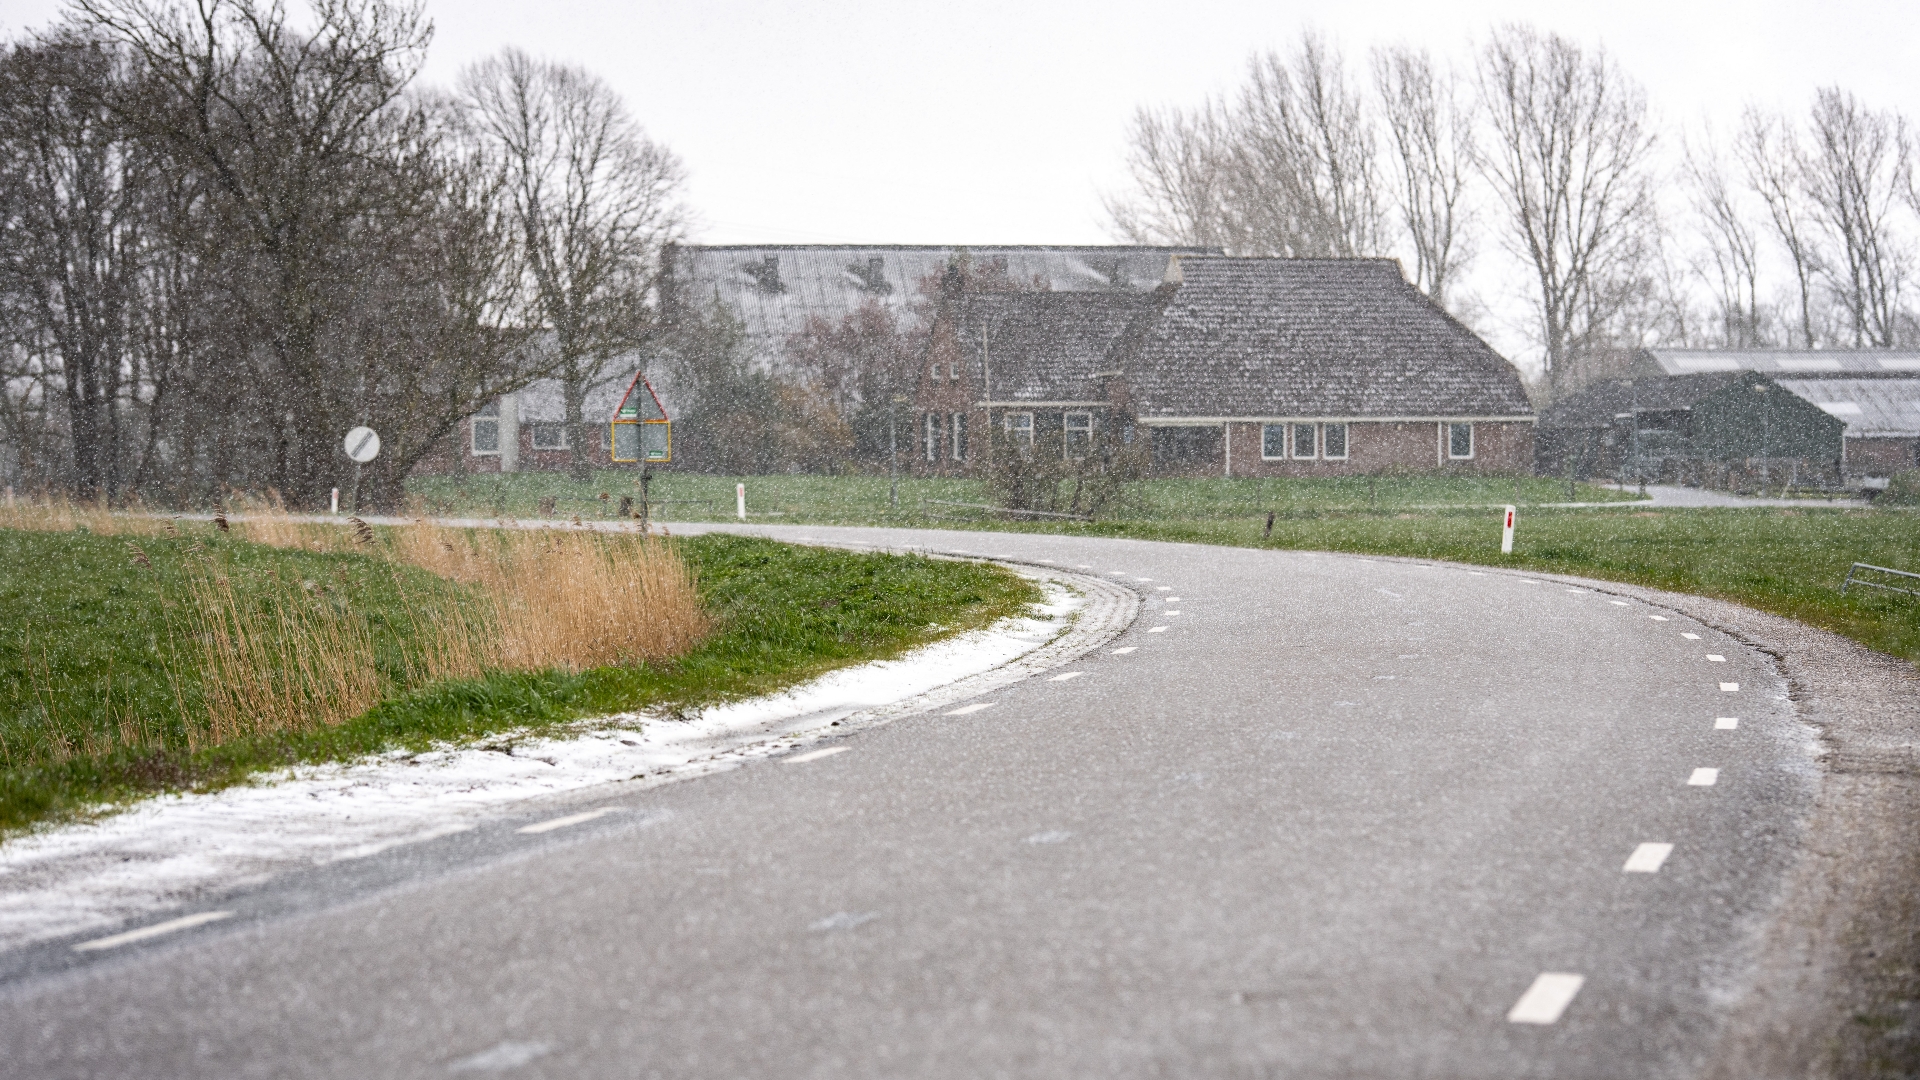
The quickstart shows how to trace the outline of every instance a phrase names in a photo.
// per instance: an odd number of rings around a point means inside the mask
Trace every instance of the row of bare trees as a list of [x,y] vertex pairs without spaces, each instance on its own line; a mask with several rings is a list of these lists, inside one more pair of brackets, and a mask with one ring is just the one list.
[[1521,24],[1493,30],[1465,63],[1451,64],[1408,46],[1374,49],[1360,71],[1322,37],[1305,33],[1292,53],[1256,55],[1238,92],[1191,108],[1141,108],[1129,131],[1130,190],[1107,200],[1116,233],[1131,241],[1217,245],[1234,254],[1306,257],[1404,255],[1415,283],[1438,302],[1471,314],[1475,304],[1460,288],[1471,266],[1497,251],[1529,301],[1529,329],[1551,385],[1571,385],[1617,365],[1627,350],[1644,345],[1757,347],[1890,347],[1920,343],[1910,278],[1920,255],[1920,198],[1907,123],[1898,113],[1873,110],[1842,89],[1821,89],[1803,120],[1751,109],[1729,143],[1701,133],[1663,138],[1642,88],[1605,52]]
[[99,497],[193,504],[232,489],[277,489],[293,505],[317,505],[352,475],[340,438],[357,423],[378,429],[385,447],[365,478],[370,501],[393,504],[409,471],[446,446],[459,421],[499,394],[549,374],[562,379],[574,424],[587,387],[649,334],[659,251],[680,226],[678,161],[646,136],[606,85],[584,72],[509,53],[468,70],[453,93],[415,85],[432,33],[418,5],[400,0],[314,0],[300,17],[275,0],[76,0],[58,25],[0,49],[0,480]]

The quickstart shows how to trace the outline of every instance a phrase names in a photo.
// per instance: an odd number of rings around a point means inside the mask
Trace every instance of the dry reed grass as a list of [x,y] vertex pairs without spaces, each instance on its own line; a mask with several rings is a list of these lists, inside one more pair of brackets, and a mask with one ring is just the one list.
[[113,512],[104,501],[95,503],[77,503],[65,498],[10,498],[0,502],[0,528],[39,532],[65,532],[83,529],[95,535],[161,535],[178,531],[170,520],[145,514]]
[[298,519],[288,512],[279,493],[270,488],[264,496],[242,495],[231,500],[231,507],[241,519],[237,524],[243,537],[252,542],[278,548],[327,553],[350,551],[363,542],[355,533],[329,522]]
[[189,572],[189,588],[195,603],[198,631],[203,647],[201,688],[206,714],[205,735],[216,743],[250,735],[300,731],[349,719],[378,703],[385,690],[375,662],[374,644],[368,623],[323,586],[301,587],[275,581],[259,605],[245,601],[235,590],[231,577],[206,560]]
[[666,540],[639,535],[545,530],[497,533],[462,533],[425,521],[396,530],[394,557],[454,581],[477,586],[487,599],[480,626],[451,612],[434,620],[447,631],[437,650],[447,667],[584,670],[593,667],[663,659],[687,652],[712,630],[711,621],[700,601],[693,575]]

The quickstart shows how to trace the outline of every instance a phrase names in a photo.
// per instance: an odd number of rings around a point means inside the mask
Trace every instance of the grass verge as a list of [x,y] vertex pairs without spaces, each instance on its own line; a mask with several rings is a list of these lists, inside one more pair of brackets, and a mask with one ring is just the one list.
[[[418,685],[420,636],[411,610],[427,592],[463,587],[371,555],[282,549],[207,534],[143,541],[137,560],[127,540],[90,533],[0,531],[0,835],[162,790],[212,790],[271,767],[348,759],[392,749],[414,750],[517,728],[542,728],[592,715],[643,708],[682,708],[779,689],[836,667],[888,656],[1017,613],[1038,597],[1031,583],[991,565],[797,547],[746,538],[711,536],[677,541],[716,628],[699,645],[675,659],[585,669],[503,673]],[[243,599],[294,582],[322,587],[363,614],[386,685],[404,688],[342,723],[209,742],[195,737],[194,720],[205,696],[187,589],[194,544],[217,550]]]

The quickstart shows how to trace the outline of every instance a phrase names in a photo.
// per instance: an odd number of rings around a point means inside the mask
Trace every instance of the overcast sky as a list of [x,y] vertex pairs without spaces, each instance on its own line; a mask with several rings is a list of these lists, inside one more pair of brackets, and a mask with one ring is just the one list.
[[[439,0],[428,7],[437,32],[426,78],[450,83],[462,66],[508,45],[584,65],[612,81],[653,136],[673,148],[688,165],[697,240],[713,243],[1109,243],[1100,195],[1123,184],[1124,127],[1137,104],[1192,104],[1238,83],[1251,52],[1291,46],[1304,26],[1315,26],[1357,56],[1373,43],[1407,41],[1463,60],[1491,25],[1519,18],[1610,50],[1643,85],[1669,126],[1711,115],[1728,127],[1747,101],[1802,110],[1816,86],[1842,83],[1874,105],[1920,114],[1920,3],[1831,0],[1820,5],[1762,2],[1696,4],[1673,0],[1573,0],[1551,5],[1503,0],[1332,5],[1284,0],[1256,2],[889,2],[765,3],[746,0],[616,3]],[[0,31],[42,26],[62,8],[57,0],[0,0]]]

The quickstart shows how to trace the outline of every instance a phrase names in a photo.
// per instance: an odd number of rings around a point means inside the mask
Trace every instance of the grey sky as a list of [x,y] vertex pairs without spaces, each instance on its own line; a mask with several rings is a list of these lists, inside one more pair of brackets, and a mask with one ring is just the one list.
[[[1920,4],[1854,0],[1807,6],[1774,2],[1692,4],[1663,0],[1582,0],[1551,5],[1494,0],[1445,5],[1405,0],[1367,5],[1280,2],[920,3],[842,2],[802,5],[736,0],[627,4],[439,0],[428,7],[438,32],[426,77],[449,83],[461,66],[509,44],[586,65],[613,82],[651,133],[681,155],[691,171],[690,202],[700,219],[694,238],[706,242],[1107,243],[1100,193],[1121,185],[1124,126],[1138,104],[1191,104],[1237,83],[1251,51],[1289,45],[1311,24],[1357,55],[1374,42],[1408,41],[1466,61],[1470,43],[1496,22],[1522,19],[1610,49],[1641,82],[1668,125],[1712,115],[1728,127],[1748,100],[1802,110],[1816,86],[1839,82],[1872,103],[1920,117]],[[0,30],[42,25],[61,8],[56,0],[0,0]],[[1504,287],[1489,280],[1481,289],[1495,305]]]

